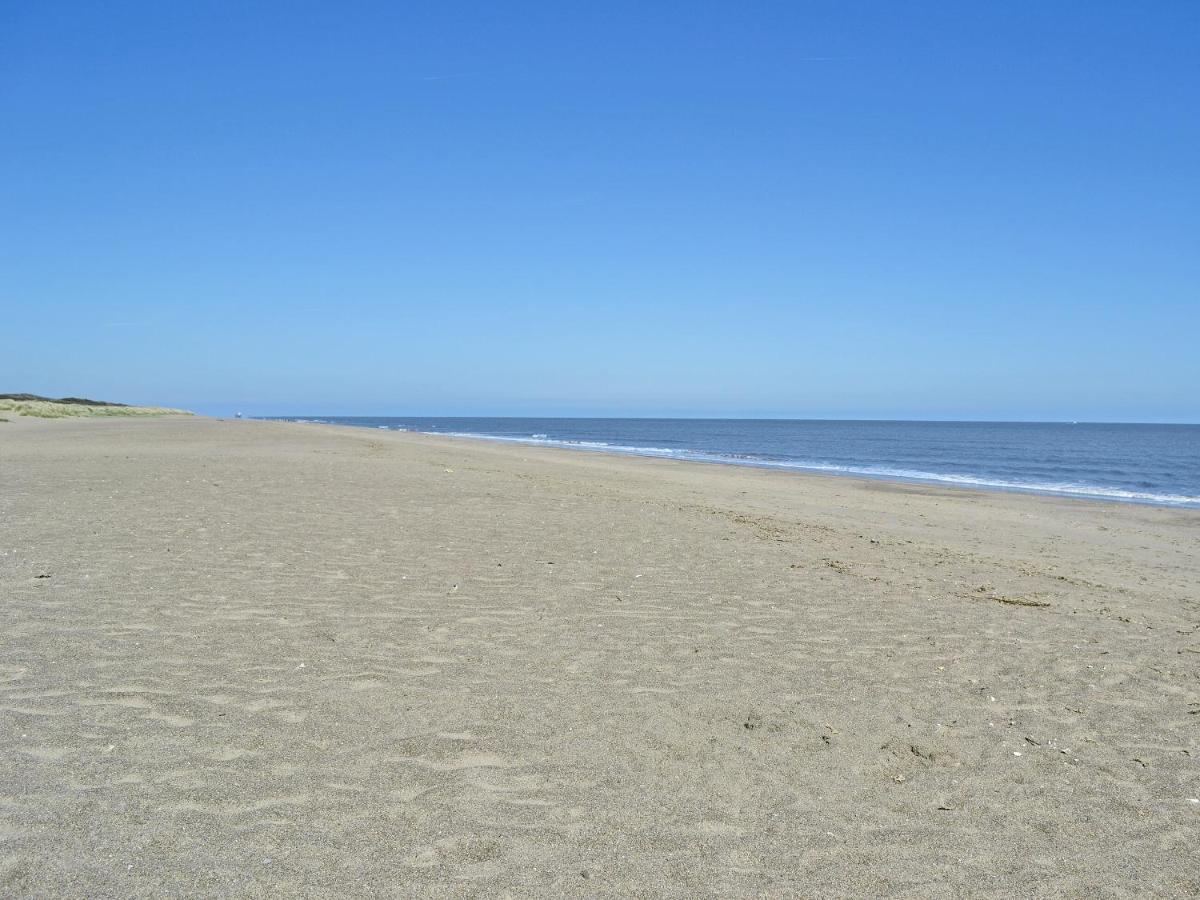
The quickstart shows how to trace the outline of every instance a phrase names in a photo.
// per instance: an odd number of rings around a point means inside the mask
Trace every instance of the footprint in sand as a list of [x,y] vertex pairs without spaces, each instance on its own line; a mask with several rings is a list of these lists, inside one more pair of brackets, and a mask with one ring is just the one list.
[[66,747],[29,747],[27,748],[18,748],[19,752],[26,755],[43,762],[57,762],[76,752],[76,748]]
[[229,747],[208,752],[204,755],[209,759],[218,762],[232,762],[247,757],[251,757],[261,755],[256,751],[247,750],[239,748]]
[[518,764],[498,754],[482,752],[467,752],[456,757],[444,760],[434,760],[417,757],[399,757],[396,761],[436,771],[457,771],[476,768],[511,768]]
[[140,718],[147,720],[159,721],[168,726],[174,728],[185,728],[194,725],[194,720],[183,716],[161,713],[150,713]]
[[710,820],[704,820],[699,823],[698,828],[702,833],[715,836],[736,837],[743,835],[746,830],[738,826],[727,823]]

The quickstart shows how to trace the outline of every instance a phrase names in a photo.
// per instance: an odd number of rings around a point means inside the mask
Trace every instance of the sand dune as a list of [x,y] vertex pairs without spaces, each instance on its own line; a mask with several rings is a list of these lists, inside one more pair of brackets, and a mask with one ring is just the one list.
[[0,424],[0,894],[7,896],[1080,896],[1196,896],[1200,890],[1200,520],[1198,512],[898,485],[309,425],[165,418],[21,421]]

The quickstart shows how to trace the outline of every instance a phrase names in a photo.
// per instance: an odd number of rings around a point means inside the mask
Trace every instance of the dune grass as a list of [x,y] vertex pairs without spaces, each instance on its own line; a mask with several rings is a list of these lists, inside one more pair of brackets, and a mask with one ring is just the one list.
[[63,403],[46,400],[24,400],[0,399],[0,413],[8,413],[24,416],[44,418],[97,417],[136,417],[170,415],[191,415],[184,410],[156,407],[116,406],[93,405],[78,403]]

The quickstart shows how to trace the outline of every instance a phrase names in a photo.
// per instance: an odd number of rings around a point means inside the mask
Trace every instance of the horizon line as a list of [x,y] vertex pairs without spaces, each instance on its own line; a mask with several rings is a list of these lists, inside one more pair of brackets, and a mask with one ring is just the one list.
[[409,414],[377,414],[308,413],[304,414],[253,414],[244,417],[255,420],[316,418],[337,419],[550,419],[576,420],[715,421],[849,422],[957,424],[1036,424],[1059,425],[1146,425],[1198,427],[1200,422],[1186,421],[1174,421],[1071,419],[994,419],[990,418],[970,419],[942,418],[834,417],[773,416],[656,415],[572,415],[550,414],[459,414],[451,415]]

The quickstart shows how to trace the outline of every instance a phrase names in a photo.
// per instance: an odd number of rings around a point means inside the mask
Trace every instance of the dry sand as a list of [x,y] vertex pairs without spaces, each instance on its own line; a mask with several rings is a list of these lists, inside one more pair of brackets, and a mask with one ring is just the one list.
[[1200,517],[1198,512],[899,485],[310,425],[172,419],[0,422],[0,896],[132,896],[1196,896],[1200,888]]

